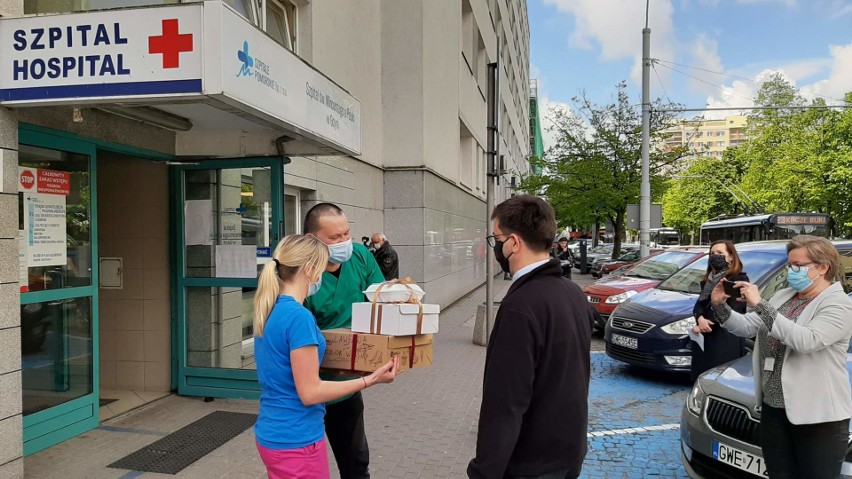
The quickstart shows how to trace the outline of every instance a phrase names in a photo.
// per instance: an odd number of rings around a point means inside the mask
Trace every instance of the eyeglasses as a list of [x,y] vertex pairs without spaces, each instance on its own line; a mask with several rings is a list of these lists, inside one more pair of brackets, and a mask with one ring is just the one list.
[[500,241],[497,236],[510,236],[506,234],[493,234],[485,237],[488,245],[492,248],[496,247],[496,243]]
[[790,270],[794,272],[806,271],[810,268],[808,267],[815,265],[815,263],[807,263],[809,264],[798,265],[794,265],[788,264],[787,266]]

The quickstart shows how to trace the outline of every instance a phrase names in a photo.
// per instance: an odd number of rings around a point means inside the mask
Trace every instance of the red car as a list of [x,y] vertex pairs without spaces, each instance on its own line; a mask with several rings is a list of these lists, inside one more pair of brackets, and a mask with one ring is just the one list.
[[618,305],[623,303],[636,294],[642,291],[653,288],[677,271],[706,254],[707,250],[706,246],[698,248],[672,249],[648,257],[636,263],[622,275],[605,277],[583,289],[594,312],[596,329],[603,330],[609,317]]

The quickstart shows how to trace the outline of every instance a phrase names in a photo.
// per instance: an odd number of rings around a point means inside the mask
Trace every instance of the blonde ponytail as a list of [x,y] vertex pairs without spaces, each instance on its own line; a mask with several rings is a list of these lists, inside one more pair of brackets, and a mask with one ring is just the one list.
[[284,282],[292,279],[303,268],[313,281],[317,280],[324,270],[328,262],[328,251],[327,246],[313,236],[297,235],[290,235],[283,238],[276,248],[272,255],[273,259],[263,267],[258,279],[258,285],[254,299],[254,336],[262,336],[265,324],[277,300]]

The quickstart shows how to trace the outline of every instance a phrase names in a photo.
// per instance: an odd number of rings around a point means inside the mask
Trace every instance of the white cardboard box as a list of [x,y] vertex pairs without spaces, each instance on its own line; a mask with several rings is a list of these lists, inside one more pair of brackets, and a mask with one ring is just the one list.
[[[364,302],[352,304],[352,332],[398,336],[402,336],[439,333],[439,321],[440,305],[434,304],[422,304],[396,303],[388,304]],[[422,321],[420,330],[418,332],[418,317],[422,305]]]

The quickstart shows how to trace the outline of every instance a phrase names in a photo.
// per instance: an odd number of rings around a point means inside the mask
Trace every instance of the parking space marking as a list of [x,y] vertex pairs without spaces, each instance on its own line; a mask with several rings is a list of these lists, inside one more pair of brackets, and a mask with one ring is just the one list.
[[600,431],[591,432],[587,434],[588,438],[596,437],[611,436],[627,434],[633,434],[642,432],[646,432],[666,430],[674,430],[679,429],[680,425],[678,424],[665,424],[659,425],[641,427]]

